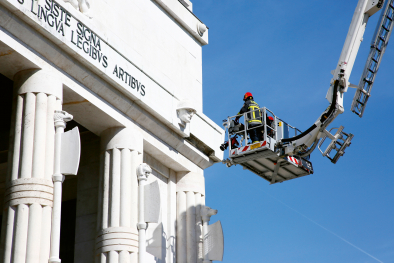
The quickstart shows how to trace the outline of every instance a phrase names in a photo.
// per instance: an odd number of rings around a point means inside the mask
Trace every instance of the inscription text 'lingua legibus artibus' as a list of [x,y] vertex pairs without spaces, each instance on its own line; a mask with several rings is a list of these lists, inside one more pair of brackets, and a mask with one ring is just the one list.
[[[40,21],[41,25],[46,24],[57,32],[49,31],[49,32],[59,38],[56,33],[69,40],[71,44],[82,50],[87,55],[99,63],[99,65],[106,69],[109,65],[109,58],[104,54],[103,50],[108,50],[108,48],[112,48],[107,44],[96,34],[88,27],[76,19],[69,13],[63,7],[53,0],[44,0],[40,1],[35,0],[31,0],[30,11]],[[142,95],[145,96],[146,92],[144,85],[128,72],[116,64],[112,73],[117,78],[121,80],[126,85]],[[19,4],[24,5],[26,0],[16,0]],[[123,63],[128,64],[127,60],[123,59]],[[121,56],[118,52],[114,50],[120,58]],[[42,3],[45,1],[45,4],[41,5],[40,2]],[[122,61],[118,58],[118,62]],[[70,28],[68,32],[67,28]],[[104,45],[106,49],[103,48]]]

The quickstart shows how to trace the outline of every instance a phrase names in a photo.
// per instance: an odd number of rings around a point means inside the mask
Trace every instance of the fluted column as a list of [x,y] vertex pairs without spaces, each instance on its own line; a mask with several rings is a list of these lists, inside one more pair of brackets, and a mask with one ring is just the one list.
[[34,69],[21,71],[14,76],[14,84],[13,111],[10,137],[11,139],[8,158],[8,169],[6,183],[3,229],[1,240],[1,262],[34,263],[47,263],[49,258],[50,244],[51,214],[53,202],[53,185],[52,181],[53,169],[54,139],[54,129],[53,116],[55,110],[61,110],[62,90],[62,83],[46,71]]
[[205,204],[205,184],[203,174],[200,174],[191,172],[189,173],[181,172],[177,174],[177,234],[176,238],[177,250],[177,263],[194,263],[201,262],[202,258],[202,233],[201,206]]
[[138,185],[136,172],[138,165],[142,163],[142,135],[137,131],[127,128],[110,128],[101,134],[102,166],[100,180],[98,231],[96,243],[97,255],[96,262],[103,263],[137,263],[138,259],[138,232],[137,228],[138,218]]

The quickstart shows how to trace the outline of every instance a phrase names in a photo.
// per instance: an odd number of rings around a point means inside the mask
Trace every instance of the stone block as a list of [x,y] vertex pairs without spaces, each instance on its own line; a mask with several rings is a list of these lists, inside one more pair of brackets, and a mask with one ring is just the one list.
[[[91,214],[89,215],[81,216],[77,216],[76,221],[76,231],[75,240],[76,244],[81,243],[92,242],[94,247],[94,245],[96,237],[96,227],[97,215],[95,214]],[[78,212],[78,204],[77,206],[77,214]]]
[[98,202],[98,188],[90,188],[88,189],[80,191],[78,191],[77,200],[77,217],[94,214],[95,215],[97,214]]
[[93,239],[92,241],[82,242],[76,242],[75,247],[74,263],[91,263],[95,262],[95,243]]
[[99,172],[100,166],[100,165],[99,161],[96,161],[96,162],[85,165],[79,168],[78,175],[77,174],[78,180],[78,191],[81,191],[86,190],[92,188],[97,188],[98,186],[99,176],[100,170]]

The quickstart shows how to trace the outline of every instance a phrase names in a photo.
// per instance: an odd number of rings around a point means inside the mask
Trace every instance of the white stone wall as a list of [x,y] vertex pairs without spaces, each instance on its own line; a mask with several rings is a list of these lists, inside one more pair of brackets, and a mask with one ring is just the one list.
[[[148,240],[146,263],[160,262],[175,263],[178,256],[178,263],[188,262],[195,263],[201,260],[201,221],[199,210],[205,199],[203,170],[219,160],[222,155],[218,147],[223,140],[223,130],[202,113],[202,46],[208,42],[208,30],[203,37],[198,35],[197,28],[202,23],[190,12],[191,4],[187,8],[177,0],[122,0],[116,1],[100,0],[88,1],[91,5],[89,12],[81,12],[65,1],[57,1],[65,9],[71,24],[63,35],[43,17],[39,18],[33,13],[49,1],[41,0],[33,2],[35,10],[30,10],[31,0],[0,0],[0,52],[6,56],[0,56],[0,73],[11,79],[24,70],[40,69],[47,74],[40,79],[37,89],[29,92],[29,98],[37,98],[38,120],[42,119],[44,97],[40,87],[54,88],[52,83],[57,83],[58,92],[64,95],[56,105],[74,115],[74,119],[93,133],[91,140],[84,138],[81,162],[77,178],[66,181],[63,188],[65,201],[77,197],[75,244],[75,262],[94,262],[95,257],[99,262],[137,262],[138,247],[136,181],[135,168],[143,161],[152,167],[153,173],[148,182],[158,180],[162,205],[158,224],[149,224],[146,234]],[[21,221],[24,226],[18,246],[23,247],[25,235],[29,233],[27,254],[35,252],[35,221],[28,218],[24,206],[31,205],[28,201],[20,205],[20,217],[13,221],[12,206],[10,214],[3,218],[3,231],[2,246],[7,248],[5,258],[11,257],[13,232],[8,226]],[[74,43],[76,30],[82,24],[100,37],[104,54],[108,55],[108,68],[91,57]],[[128,65],[135,77],[143,79],[147,94],[138,93],[113,74],[114,66],[120,62]],[[185,130],[180,131],[176,109],[180,101],[185,99],[193,100],[197,113]],[[32,179],[38,170],[45,170],[50,183],[53,167],[38,158],[44,148],[36,147],[27,159],[40,160],[34,166]],[[114,144],[108,136],[106,149],[99,146],[105,132],[112,129],[133,131]],[[42,125],[37,125],[36,139],[26,140],[26,145],[32,145],[34,141],[43,141]],[[107,225],[103,223],[109,216],[123,219],[119,224]],[[215,154],[204,152],[197,147],[199,141],[215,150]],[[42,256],[39,262],[46,262],[50,246],[44,242]],[[46,119],[47,134],[53,134],[53,117]],[[24,113],[30,122],[36,111],[30,106]],[[10,161],[9,173],[16,173],[17,162]],[[16,262],[28,262],[22,253],[15,252],[19,258]],[[9,187],[0,174],[0,189]],[[198,143],[185,140],[192,133]],[[10,150],[14,160],[21,158],[19,154]],[[49,231],[44,232],[42,240],[49,240]],[[50,229],[49,220],[45,220],[44,228]],[[52,140],[48,136],[48,147],[52,149]],[[52,160],[51,151],[47,150],[48,160]],[[48,108],[48,117],[54,111]],[[31,213],[36,215],[35,211],[36,203]],[[108,205],[117,209],[108,210]],[[48,212],[44,218],[51,218]],[[108,172],[103,176],[104,167]],[[100,183],[100,178],[107,180]]]
[[125,0],[113,1],[97,0],[92,3],[92,21],[103,34],[107,36],[111,45],[122,53],[135,64],[171,93],[180,99],[190,99],[195,101],[198,110],[202,112],[202,51],[201,44],[197,41],[181,26],[172,18],[154,1],[139,0],[131,1]]

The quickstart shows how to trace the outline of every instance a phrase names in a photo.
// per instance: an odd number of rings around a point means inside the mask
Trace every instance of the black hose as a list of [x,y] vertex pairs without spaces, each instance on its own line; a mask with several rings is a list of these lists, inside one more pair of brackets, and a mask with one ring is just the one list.
[[309,133],[314,129],[317,127],[314,123],[312,126],[302,133],[294,137],[289,138],[285,139],[282,139],[282,141],[283,143],[290,142],[294,140],[296,140],[303,137],[304,136]]
[[327,113],[326,113],[321,116],[320,121],[323,125],[324,123],[336,108],[337,94],[337,92],[339,84],[339,80],[336,80],[334,84],[333,96],[331,104],[329,109]]
[[[336,109],[337,97],[337,92],[339,84],[339,80],[336,80],[334,84],[333,95],[331,104],[329,109],[326,113],[321,116],[320,121],[323,124],[330,116],[334,111]],[[285,143],[293,141],[301,138],[312,131],[313,130],[317,127],[316,124],[313,124],[312,126],[302,133],[296,136],[290,138],[284,139],[282,139],[282,142]]]

